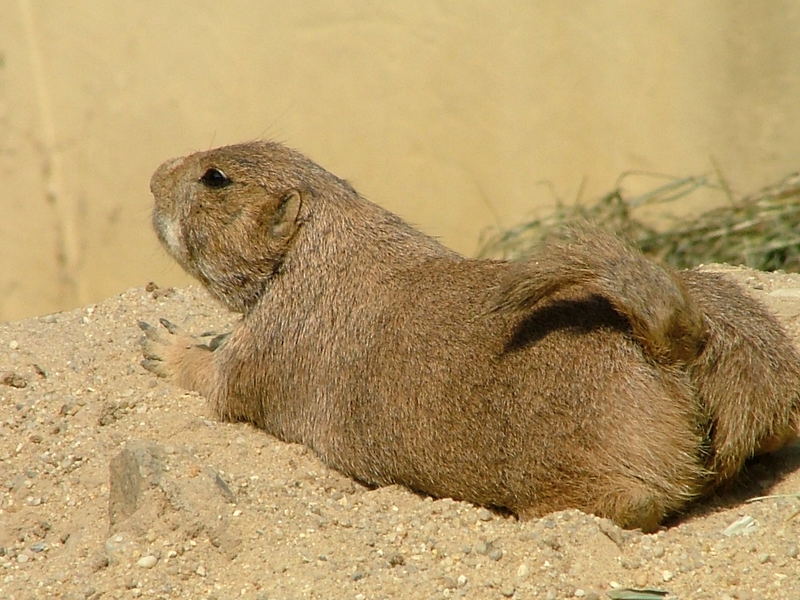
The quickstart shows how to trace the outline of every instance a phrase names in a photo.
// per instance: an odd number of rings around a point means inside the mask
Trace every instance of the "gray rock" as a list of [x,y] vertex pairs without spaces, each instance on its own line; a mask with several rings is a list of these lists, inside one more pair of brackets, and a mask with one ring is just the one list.
[[110,462],[109,517],[112,533],[125,529],[134,532],[146,532],[155,525],[152,519],[169,518],[173,524],[176,520],[189,538],[205,533],[212,544],[231,559],[237,555],[242,541],[229,528],[230,503],[235,501],[235,494],[216,470],[209,466],[199,466],[196,458],[185,452],[174,451],[168,452],[164,446],[148,441],[135,440],[127,443]]
[[219,473],[209,467],[207,472],[217,486],[224,497],[229,503],[236,503],[236,496],[227,483]]
[[121,452],[110,461],[109,519],[112,527],[133,515],[140,506],[144,491],[148,488],[157,486],[164,470],[163,461],[163,448],[156,443],[137,440],[127,443]]

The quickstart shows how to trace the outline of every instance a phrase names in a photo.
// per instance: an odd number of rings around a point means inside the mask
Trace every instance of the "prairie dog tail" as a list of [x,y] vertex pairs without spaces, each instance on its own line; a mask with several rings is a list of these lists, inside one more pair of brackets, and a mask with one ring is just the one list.
[[544,244],[531,259],[513,264],[511,271],[502,283],[495,310],[527,310],[551,294],[568,287],[578,287],[607,299],[617,311],[628,319],[634,336],[655,360],[665,363],[687,363],[695,359],[703,349],[707,333],[703,313],[688,294],[684,285],[674,272],[651,260],[615,236],[583,223],[567,229],[565,234]]

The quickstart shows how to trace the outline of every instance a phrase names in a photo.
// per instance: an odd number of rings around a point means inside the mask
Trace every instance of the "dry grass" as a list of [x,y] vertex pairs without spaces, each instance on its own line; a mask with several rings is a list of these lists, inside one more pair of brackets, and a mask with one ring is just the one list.
[[[615,189],[592,204],[575,203],[571,204],[559,203],[553,213],[509,229],[488,231],[483,238],[480,255],[513,258],[523,257],[551,231],[566,223],[578,220],[588,220],[628,238],[646,253],[674,266],[684,268],[706,263],[721,262],[737,265],[741,264],[762,270],[800,272],[800,174],[796,173],[750,196],[736,197],[721,176],[673,179],[641,195],[630,197],[625,193],[622,185],[629,174],[621,176]],[[723,206],[689,217],[667,219],[667,226],[655,228],[640,217],[641,208],[662,204],[661,209],[678,200],[684,200],[701,189],[706,189],[722,195],[725,202]]]

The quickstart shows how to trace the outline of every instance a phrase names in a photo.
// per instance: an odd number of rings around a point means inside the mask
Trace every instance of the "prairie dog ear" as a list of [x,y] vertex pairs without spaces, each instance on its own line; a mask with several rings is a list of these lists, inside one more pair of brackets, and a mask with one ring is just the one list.
[[294,189],[288,192],[282,197],[278,206],[270,217],[270,233],[273,238],[286,239],[292,236],[298,227],[298,219],[302,201],[301,193],[298,190]]

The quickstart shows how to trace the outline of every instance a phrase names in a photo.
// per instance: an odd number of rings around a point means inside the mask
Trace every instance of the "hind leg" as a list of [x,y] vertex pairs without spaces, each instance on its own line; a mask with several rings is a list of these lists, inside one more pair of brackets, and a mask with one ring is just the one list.
[[608,427],[615,426],[617,431],[607,433],[602,447],[595,450],[596,466],[600,473],[590,506],[591,512],[608,517],[624,528],[639,528],[646,532],[654,531],[664,518],[679,511],[700,494],[708,479],[708,472],[703,465],[704,444],[703,417],[696,409],[696,400],[685,376],[676,370],[650,371],[650,378],[630,382],[627,399],[618,399],[617,408],[625,414],[616,414],[616,423],[608,422]]
[[[594,490],[599,494],[590,501],[577,502],[573,507],[598,516],[610,519],[619,526],[626,529],[638,529],[646,533],[654,532],[667,515],[666,505],[674,505],[674,500],[668,496],[658,493],[635,481],[622,481],[615,485],[609,482],[599,486]],[[519,510],[516,515],[522,520],[540,518],[555,510],[569,508],[565,506],[545,509],[541,504]]]
[[536,442],[509,448],[509,454],[521,462],[519,477],[510,481],[511,489],[525,490],[507,507],[523,518],[535,517],[551,511],[575,508],[609,518],[622,527],[654,531],[665,517],[684,508],[689,501],[700,494],[707,481],[707,473],[703,465],[705,418],[700,411],[688,375],[681,369],[658,365],[646,359],[640,346],[623,334],[603,332],[602,353],[588,345],[582,355],[581,370],[570,385],[554,380],[551,387],[561,386],[562,395],[546,407],[560,408],[554,418],[543,412],[535,424],[524,425],[524,431],[537,431]]
[[788,426],[785,430],[769,437],[764,438],[756,449],[754,454],[759,455],[775,452],[792,443],[796,442],[800,437],[800,432],[795,426]]
[[[609,437],[598,441],[598,446],[592,447],[587,444],[580,453],[574,456],[574,465],[569,472],[562,472],[539,488],[535,501],[513,510],[523,519],[537,517],[556,510],[575,508],[610,519],[623,528],[654,532],[665,518],[682,510],[692,500],[701,494],[708,481],[708,472],[703,465],[703,440],[692,417],[680,408],[683,403],[666,397],[660,411],[636,415],[634,410],[627,421],[617,423],[613,432],[608,424],[598,423],[598,429],[605,430]],[[658,401],[651,397],[646,399],[658,405]]]
[[718,274],[693,271],[681,272],[690,292],[706,315],[709,333],[708,343],[696,364],[692,365],[692,377],[700,400],[711,422],[711,449],[708,466],[715,474],[715,484],[720,484],[736,476],[745,460],[756,454],[777,450],[797,436],[800,425],[800,356],[778,321],[734,282]]
[[645,485],[631,481],[622,481],[617,485],[609,484],[609,489],[594,502],[593,513],[610,519],[622,528],[629,529],[639,529],[647,534],[656,531],[659,525],[667,515],[667,506],[674,506],[674,499],[667,494],[649,489]]

